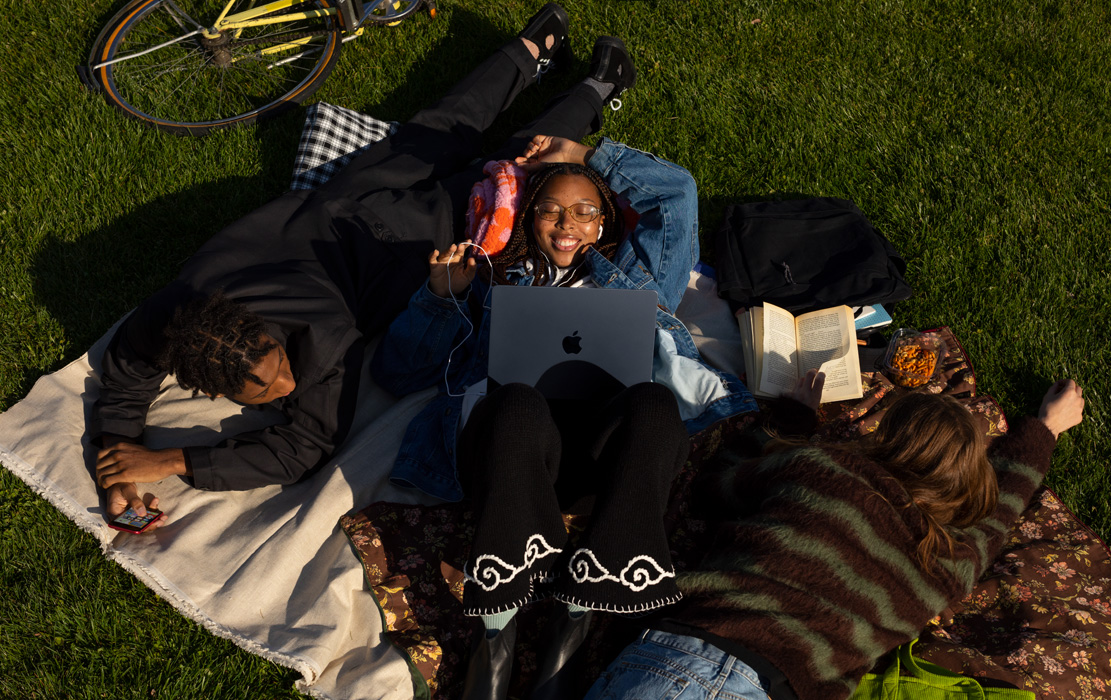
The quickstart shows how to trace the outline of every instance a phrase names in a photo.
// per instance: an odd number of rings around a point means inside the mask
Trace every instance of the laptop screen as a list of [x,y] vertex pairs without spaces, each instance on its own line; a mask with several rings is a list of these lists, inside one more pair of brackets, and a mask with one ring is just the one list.
[[613,387],[625,387],[652,380],[657,295],[654,291],[500,285],[492,289],[489,370],[490,380],[498,384],[518,382],[533,386],[550,399],[587,398],[606,393]]

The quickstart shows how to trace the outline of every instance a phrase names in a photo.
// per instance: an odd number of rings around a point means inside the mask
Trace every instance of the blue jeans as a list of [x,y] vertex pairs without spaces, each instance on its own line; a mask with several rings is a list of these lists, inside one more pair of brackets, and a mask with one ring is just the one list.
[[757,673],[748,665],[724,651],[698,638],[647,629],[638,640],[626,647],[592,687],[584,700],[769,700]]

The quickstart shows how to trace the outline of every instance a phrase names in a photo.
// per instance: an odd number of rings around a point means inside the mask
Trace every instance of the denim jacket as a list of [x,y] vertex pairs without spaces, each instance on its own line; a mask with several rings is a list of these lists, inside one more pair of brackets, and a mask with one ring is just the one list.
[[[689,432],[693,434],[728,416],[757,409],[752,396],[738,378],[704,364],[688,331],[674,315],[688,283],[689,274],[699,257],[696,186],[690,174],[678,165],[604,138],[588,165],[602,175],[611,189],[626,199],[639,216],[635,230],[619,245],[613,263],[591,248],[586,255],[594,283],[603,288],[655,290],[658,296],[657,325],[653,380],[671,387]],[[489,324],[487,285],[477,278],[466,298],[458,301],[437,297],[425,285],[414,294],[407,309],[394,321],[372,360],[372,374],[377,383],[398,397],[439,384],[441,392],[408,426],[390,480],[452,502],[464,498],[456,473],[455,443],[465,388],[486,377]],[[513,284],[530,285],[534,277],[520,264],[506,272]]]

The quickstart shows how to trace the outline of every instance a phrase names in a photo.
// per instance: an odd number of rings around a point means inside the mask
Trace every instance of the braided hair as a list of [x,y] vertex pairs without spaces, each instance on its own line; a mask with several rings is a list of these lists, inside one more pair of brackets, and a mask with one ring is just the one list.
[[[613,260],[619,243],[620,232],[624,230],[623,218],[615,196],[601,176],[595,170],[582,165],[567,163],[557,163],[548,166],[532,175],[522,199],[510,238],[505,247],[490,261],[492,269],[482,268],[480,272],[485,280],[500,284],[507,284],[506,270],[524,260],[540,261],[546,259],[537,244],[532,227],[532,218],[537,197],[550,180],[558,176],[573,175],[585,177],[591,181],[599,192],[602,204],[601,213],[605,220],[607,230],[614,232],[603,242],[594,245],[595,249],[608,260]],[[540,265],[533,285],[542,286],[548,282],[549,270],[547,265]],[[575,275],[585,274],[585,270]]]
[[232,396],[242,391],[248,381],[261,385],[265,383],[253,372],[257,363],[278,345],[271,340],[263,341],[265,327],[264,320],[241,303],[229,299],[219,290],[212,295],[194,300],[176,309],[172,319],[163,331],[165,343],[155,362],[158,368],[174,375],[182,389],[192,389],[193,397],[202,392],[214,399],[217,395]]

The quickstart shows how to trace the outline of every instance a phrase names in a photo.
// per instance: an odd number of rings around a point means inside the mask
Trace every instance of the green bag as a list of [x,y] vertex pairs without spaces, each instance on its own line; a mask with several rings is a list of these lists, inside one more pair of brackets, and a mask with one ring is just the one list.
[[[975,680],[952,672],[944,668],[914,657],[911,650],[916,640],[898,647],[896,657],[883,674],[869,673],[864,676],[850,700],[1036,700],[1034,692],[1009,688],[984,688]],[[900,668],[905,668],[911,675],[901,675]]]

